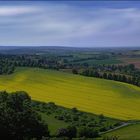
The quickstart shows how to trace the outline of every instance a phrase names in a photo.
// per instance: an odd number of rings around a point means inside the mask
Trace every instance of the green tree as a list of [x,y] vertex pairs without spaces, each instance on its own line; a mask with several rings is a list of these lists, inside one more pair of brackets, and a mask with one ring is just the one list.
[[78,70],[76,69],[72,69],[72,73],[74,74],[78,74]]
[[106,79],[107,79],[107,73],[103,73],[103,78]]
[[75,138],[77,134],[77,130],[75,126],[69,126],[68,125],[67,130],[68,135],[66,135],[70,138]]
[[42,122],[41,117],[32,109],[31,104],[31,99],[26,92],[17,92],[10,94],[9,95],[6,91],[0,93],[0,133],[0,137],[5,138],[3,139],[20,140],[35,138],[40,138],[43,136],[49,136],[49,133],[47,125]]
[[99,136],[99,135],[98,131],[93,129],[94,128],[85,127],[81,127],[78,132],[79,136],[80,137],[93,138],[95,138]]

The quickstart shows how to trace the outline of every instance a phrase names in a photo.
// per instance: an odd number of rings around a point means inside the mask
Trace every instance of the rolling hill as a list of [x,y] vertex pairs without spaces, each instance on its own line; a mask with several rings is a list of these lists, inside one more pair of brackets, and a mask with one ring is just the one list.
[[6,90],[11,92],[13,91],[22,90],[26,91],[31,95],[33,99],[48,102],[55,102],[56,104],[64,106],[69,108],[76,107],[81,110],[97,114],[103,114],[107,116],[126,120],[135,119],[140,119],[140,110],[139,112],[140,104],[140,88],[135,86],[124,83],[112,81],[101,79],[86,77],[78,75],[75,75],[57,71],[40,69],[38,68],[17,68],[14,74],[8,75],[4,75],[0,76],[0,90]]

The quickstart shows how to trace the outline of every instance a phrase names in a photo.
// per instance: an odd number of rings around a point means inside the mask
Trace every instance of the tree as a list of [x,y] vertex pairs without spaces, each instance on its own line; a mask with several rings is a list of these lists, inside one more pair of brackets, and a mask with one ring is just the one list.
[[108,79],[112,80],[113,78],[112,74],[110,72],[108,75]]
[[113,76],[113,80],[118,81],[118,75],[114,74]]
[[82,73],[82,75],[87,76],[89,76],[89,70],[84,70]]
[[100,136],[99,135],[98,131],[88,127],[81,127],[79,130],[79,137],[93,138]]
[[101,120],[104,120],[105,118],[103,114],[100,114],[99,117]]
[[122,76],[120,74],[118,77],[118,81],[122,81]]
[[77,130],[75,126],[69,126],[68,125],[67,130],[68,135],[66,135],[70,138],[75,138],[77,134]]
[[134,70],[135,69],[135,65],[134,64],[130,64],[127,66],[131,69],[129,70]]
[[31,99],[29,95],[27,93],[23,92],[17,92],[10,94],[9,95],[6,91],[0,93],[0,137],[6,139],[17,140],[21,140],[35,138],[40,138],[43,136],[49,136],[49,133],[47,125],[43,122],[42,121],[40,116],[32,109],[31,104]]
[[58,137],[67,137],[68,133],[68,130],[65,128],[59,128],[57,134]]
[[127,79],[125,75],[122,76],[122,81],[125,82],[127,81]]
[[71,139],[71,138],[75,138],[77,134],[77,130],[75,126],[69,126],[66,128],[59,128],[58,131],[57,136],[60,137],[67,137]]
[[100,76],[98,72],[99,71],[94,71],[93,74],[94,77],[99,77]]
[[106,79],[107,79],[107,73],[103,73],[103,78]]
[[78,70],[76,69],[72,69],[72,73],[74,74],[78,74]]

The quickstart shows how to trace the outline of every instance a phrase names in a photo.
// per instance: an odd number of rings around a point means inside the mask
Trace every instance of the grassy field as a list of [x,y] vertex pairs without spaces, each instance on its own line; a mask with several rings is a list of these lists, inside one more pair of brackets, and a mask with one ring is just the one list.
[[63,122],[65,121],[61,121],[54,118],[55,117],[51,115],[47,115],[44,113],[40,113],[42,118],[48,125],[48,127],[50,131],[51,135],[52,135],[56,134],[58,129],[61,128],[65,128],[70,124]]
[[21,90],[27,91],[31,95],[33,99],[48,102],[52,101],[59,105],[61,105],[69,108],[73,107],[77,107],[79,109],[87,112],[91,112],[97,114],[103,114],[107,116],[116,118],[129,120],[130,119],[140,119],[140,110],[139,112],[140,104],[140,88],[135,86],[124,83],[112,81],[101,79],[87,77],[76,75],[50,70],[46,70],[35,68],[18,68],[14,74],[10,75],[4,75],[0,76],[0,90],[14,91]]
[[140,138],[140,124],[135,124],[133,125],[132,125],[122,128],[119,129],[111,132],[103,135],[103,137],[106,136],[110,136],[108,137],[113,136],[118,136],[119,138],[119,140],[139,140]]

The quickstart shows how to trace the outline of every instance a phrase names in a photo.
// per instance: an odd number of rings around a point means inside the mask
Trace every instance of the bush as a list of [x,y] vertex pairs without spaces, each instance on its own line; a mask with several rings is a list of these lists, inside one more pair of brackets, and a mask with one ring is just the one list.
[[99,136],[98,131],[88,127],[81,127],[79,130],[79,137],[93,138],[98,137]]
[[59,127],[57,136],[60,137],[66,137],[68,134],[68,130],[65,128],[60,128]]
[[58,129],[58,134],[57,135],[58,137],[62,137],[75,138],[77,134],[77,130],[75,126],[69,126],[66,128],[62,128]]
[[75,126],[69,126],[67,127],[68,135],[66,135],[70,138],[75,138],[77,134],[77,130]]

